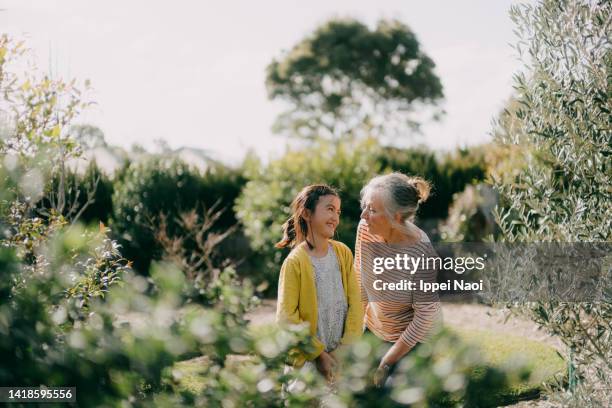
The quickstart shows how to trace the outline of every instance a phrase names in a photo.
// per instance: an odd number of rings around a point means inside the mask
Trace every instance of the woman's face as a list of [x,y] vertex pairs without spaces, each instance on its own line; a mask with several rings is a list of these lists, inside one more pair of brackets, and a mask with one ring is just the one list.
[[384,209],[383,201],[378,192],[374,192],[363,198],[363,209],[360,217],[365,220],[369,233],[381,236],[382,237],[386,237],[392,232],[392,225],[388,218]]
[[330,194],[319,197],[314,213],[310,214],[309,211],[306,219],[310,218],[309,221],[310,227],[315,235],[321,236],[328,239],[333,238],[336,229],[339,223],[341,201],[340,201],[339,197]]

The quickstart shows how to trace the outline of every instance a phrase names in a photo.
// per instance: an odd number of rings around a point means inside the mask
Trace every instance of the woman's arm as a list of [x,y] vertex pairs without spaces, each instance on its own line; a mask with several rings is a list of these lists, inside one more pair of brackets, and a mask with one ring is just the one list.
[[[367,308],[368,303],[368,299],[367,294],[364,287],[361,282],[362,282],[361,258],[363,236],[365,225],[361,219],[358,227],[356,235],[355,248],[355,256],[353,265],[355,273],[356,280],[360,293],[360,301],[362,309],[362,314],[365,315]],[[364,329],[362,326],[362,330]]]
[[396,363],[418,343],[423,341],[429,335],[439,313],[439,302],[433,302],[429,303],[419,303],[414,305],[415,315],[413,320],[406,328],[401,336],[387,352],[380,362],[380,366],[388,365],[390,366]]
[[349,344],[356,341],[363,334],[363,310],[360,290],[355,271],[352,254],[349,248],[347,246],[343,267],[348,268],[347,279],[347,300],[348,306],[347,315],[345,323],[345,327],[343,336],[341,340],[341,344]]
[[[424,293],[420,290],[413,291],[413,302],[414,318],[407,326],[393,346],[390,348],[381,361],[381,366],[394,364],[398,361],[418,343],[424,341],[430,334],[439,315],[440,311],[439,297],[437,292]],[[436,281],[437,271],[434,269],[428,270],[422,269],[416,272],[416,279],[431,283]]]
[[430,303],[418,303],[414,304],[415,316],[413,320],[407,327],[401,336],[387,352],[381,360],[374,377],[374,383],[378,388],[383,386],[389,373],[390,367],[395,364],[403,357],[419,342],[423,341],[430,332],[439,313],[439,302],[432,302]]

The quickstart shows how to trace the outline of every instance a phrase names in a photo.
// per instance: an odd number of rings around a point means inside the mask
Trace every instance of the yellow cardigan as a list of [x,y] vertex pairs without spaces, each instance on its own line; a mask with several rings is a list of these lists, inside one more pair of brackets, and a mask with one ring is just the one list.
[[[294,248],[284,261],[281,268],[278,287],[278,294],[276,319],[278,323],[298,324],[305,322],[309,322],[309,330],[312,340],[313,352],[305,353],[293,350],[290,363],[297,367],[301,367],[306,360],[313,360],[324,351],[324,345],[316,336],[318,315],[316,286],[313,267],[305,247],[306,243],[302,243]],[[344,333],[339,344],[349,344],[355,341],[363,334],[363,310],[360,298],[360,292],[353,265],[353,256],[350,249],[344,244],[334,240],[330,241],[338,259],[345,294],[348,305],[346,320],[344,326]]]

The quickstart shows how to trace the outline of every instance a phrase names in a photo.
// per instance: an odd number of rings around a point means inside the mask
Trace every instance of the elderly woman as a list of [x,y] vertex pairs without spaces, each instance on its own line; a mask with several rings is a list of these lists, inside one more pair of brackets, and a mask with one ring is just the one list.
[[423,262],[417,270],[389,270],[383,275],[378,271],[373,271],[372,263],[366,261],[382,255],[394,259],[398,254],[402,257],[420,258],[437,256],[426,234],[412,223],[419,204],[426,200],[430,191],[430,185],[424,180],[418,177],[409,177],[399,172],[375,177],[361,190],[362,211],[356,239],[355,254],[356,275],[360,283],[362,304],[364,308],[364,329],[368,330],[381,339],[392,344],[380,362],[374,380],[377,386],[383,385],[392,367],[405,355],[418,344],[424,342],[441,318],[438,294],[426,294],[418,290],[398,292],[389,290],[378,292],[372,282],[382,277],[387,280],[436,281],[436,271],[434,267],[427,269]]

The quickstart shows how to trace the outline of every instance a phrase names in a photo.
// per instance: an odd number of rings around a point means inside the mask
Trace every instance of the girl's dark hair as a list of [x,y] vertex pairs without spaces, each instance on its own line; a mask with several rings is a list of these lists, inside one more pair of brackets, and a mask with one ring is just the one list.
[[291,210],[292,214],[283,225],[283,238],[274,246],[278,248],[293,247],[301,242],[306,241],[310,249],[315,248],[308,240],[308,235],[309,231],[308,224],[304,216],[305,211],[308,210],[312,213],[314,213],[318,201],[321,196],[332,195],[339,197],[337,190],[330,186],[323,184],[315,184],[304,187],[297,195],[291,204]]

